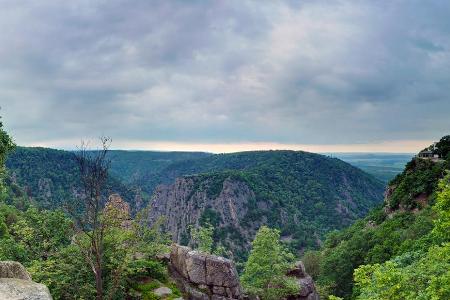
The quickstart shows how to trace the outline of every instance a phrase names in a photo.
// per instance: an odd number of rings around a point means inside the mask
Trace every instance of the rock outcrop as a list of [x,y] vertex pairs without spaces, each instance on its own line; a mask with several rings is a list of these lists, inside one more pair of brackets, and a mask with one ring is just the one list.
[[176,281],[183,292],[188,295],[188,299],[197,300],[214,300],[239,299],[243,299],[242,290],[239,281],[239,277],[233,261],[218,256],[205,254],[190,249],[190,248],[174,244],[171,250],[169,268],[171,275]]
[[2,261],[0,264],[0,300],[53,300],[46,285],[36,283],[31,280],[31,277],[24,267],[20,263],[11,261]]
[[[149,223],[153,225],[160,217],[164,217],[164,226],[172,235],[173,242],[178,243],[185,243],[190,241],[182,240],[189,236],[187,229],[191,224],[198,225],[203,217],[207,216],[208,212],[214,214],[216,228],[222,231],[226,234],[226,238],[221,241],[225,247],[233,252],[244,251],[248,251],[250,247],[250,243],[260,225],[266,221],[263,216],[260,221],[250,222],[243,222],[246,218],[248,210],[248,202],[255,198],[254,192],[243,182],[229,178],[224,180],[217,187],[212,188],[216,183],[205,180],[195,176],[177,178],[174,184],[170,185],[162,185],[158,186],[153,195],[151,200],[149,214]],[[216,193],[210,193],[215,189]]]
[[287,275],[296,279],[300,289],[299,293],[296,295],[291,295],[286,298],[286,300],[320,300],[319,296],[316,290],[314,282],[311,276],[306,273],[303,263],[299,260],[292,269],[288,271]]

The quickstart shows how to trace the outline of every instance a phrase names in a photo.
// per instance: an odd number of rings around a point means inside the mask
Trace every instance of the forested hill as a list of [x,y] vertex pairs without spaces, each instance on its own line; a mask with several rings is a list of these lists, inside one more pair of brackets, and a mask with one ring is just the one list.
[[366,214],[368,210],[381,202],[384,186],[381,182],[371,176],[341,160],[311,153],[296,151],[253,151],[238,153],[215,155],[195,160],[179,162],[170,165],[160,175],[160,180],[172,183],[158,188],[154,193],[151,212],[152,220],[156,220],[160,216],[165,216],[166,225],[174,236],[174,240],[186,244],[189,240],[189,225],[209,223],[215,226],[215,243],[233,251],[235,260],[244,257],[258,227],[263,224],[281,229],[284,240],[297,251],[306,247],[317,247],[325,232],[346,226]]
[[[39,148],[17,147],[9,156],[6,162],[6,166],[10,177],[12,181],[22,187],[25,191],[40,207],[54,209],[62,206],[63,202],[72,198],[79,190],[80,184],[80,180],[78,168],[73,152],[44,148]],[[144,203],[138,203],[140,199],[139,191],[133,187],[125,184],[119,179],[113,175],[109,177],[106,190],[108,194],[114,193],[118,193],[128,202],[137,206],[144,205]]]
[[450,177],[449,173],[450,167],[450,136],[445,136],[436,146],[431,146],[439,157],[431,158],[414,157],[406,166],[403,172],[390,182],[386,194],[384,205],[369,212],[368,216],[343,230],[330,233],[327,238],[321,251],[306,253],[303,260],[309,273],[313,275],[321,290],[322,298],[327,299],[330,294],[348,299],[391,299],[395,300],[432,299],[450,299]]
[[[112,150],[108,153],[111,160],[111,174],[128,184],[143,185],[147,179],[150,179],[156,176],[171,164],[182,161],[193,160],[210,156],[213,154],[202,152],[180,152],[176,151],[172,152],[152,151],[134,151]],[[152,192],[154,188],[146,188],[147,192]]]
[[[174,179],[181,176],[205,173],[218,172],[229,170],[264,170],[269,173],[271,168],[280,169],[293,166],[302,168],[304,174],[316,172],[321,173],[329,165],[333,167],[338,167],[356,172],[355,168],[339,159],[326,157],[322,155],[300,151],[277,150],[275,151],[252,151],[222,154],[206,155],[200,158],[184,160],[179,160],[167,165],[156,173],[147,173],[135,182],[147,192],[152,192],[157,185],[162,183],[167,184],[172,183]],[[365,180],[369,180],[376,184],[374,178],[363,172],[357,173]]]
[[[137,200],[137,206],[141,207],[145,205],[157,185],[173,183],[176,178],[181,176],[233,170],[260,170],[268,174],[275,174],[284,168],[293,166],[302,168],[301,174],[289,174],[297,180],[301,180],[301,176],[316,173],[317,178],[327,173],[323,171],[329,167],[340,168],[346,172],[352,171],[359,180],[370,182],[380,190],[380,184],[370,176],[337,159],[326,158],[325,156],[305,152],[285,151],[256,151],[225,154],[214,154],[198,152],[172,152],[111,150],[108,155],[111,160],[111,173],[109,187],[109,191],[120,193],[124,199],[133,204]],[[46,148],[17,147],[9,156],[6,165],[12,178],[43,206],[50,208],[59,206],[61,202],[71,196],[78,183],[78,171],[73,152]],[[299,188],[303,189],[310,186],[315,182],[316,177],[311,181],[300,182]],[[294,192],[297,186],[291,188]],[[326,184],[323,190],[327,190]]]

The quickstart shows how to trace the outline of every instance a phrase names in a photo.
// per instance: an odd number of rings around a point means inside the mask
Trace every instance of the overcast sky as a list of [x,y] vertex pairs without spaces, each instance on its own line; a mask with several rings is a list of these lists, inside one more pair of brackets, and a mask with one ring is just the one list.
[[289,148],[316,151],[416,151],[441,136],[450,133],[450,1],[330,1],[188,1],[110,0],[38,1],[0,0],[0,113],[6,127],[19,145],[38,145],[72,149],[82,139],[93,139],[101,135],[113,137],[113,147],[129,149],[198,150],[221,152],[251,149]]

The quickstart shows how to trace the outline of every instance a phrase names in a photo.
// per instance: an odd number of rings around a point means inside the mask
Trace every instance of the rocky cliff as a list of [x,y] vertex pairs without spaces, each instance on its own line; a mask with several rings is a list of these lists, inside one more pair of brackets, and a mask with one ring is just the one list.
[[[330,160],[313,154],[311,158],[306,154],[288,153],[275,153],[277,160],[264,162],[259,166],[241,171],[231,170],[178,177],[170,185],[158,185],[150,201],[149,222],[153,225],[160,217],[164,217],[165,229],[172,234],[173,241],[185,245],[192,245],[189,227],[210,224],[215,228],[214,233],[215,246],[220,244],[232,254],[232,259],[244,260],[257,229],[262,225],[279,228],[284,242],[301,252],[303,248],[318,247],[325,233],[331,230],[341,228],[355,220],[376,203],[382,200],[382,188],[377,181],[361,171],[337,160]],[[247,160],[253,160],[252,156],[246,156]]]
[[164,216],[166,229],[172,234],[173,241],[177,243],[185,243],[189,241],[189,225],[195,224],[197,225],[207,218],[209,222],[215,223],[216,228],[216,232],[220,232],[224,238],[222,242],[230,249],[234,251],[244,251],[248,250],[251,241],[259,225],[264,222],[264,218],[259,222],[255,222],[249,226],[243,226],[243,222],[248,210],[248,202],[255,199],[255,193],[243,182],[231,179],[225,179],[219,188],[217,194],[211,194],[210,189],[214,183],[210,181],[200,181],[200,179],[195,177],[184,177],[176,179],[174,185],[160,185],[156,190],[152,198],[149,219],[151,223],[155,222],[159,217]]
[[52,298],[47,287],[44,285],[33,282],[30,275],[20,263],[11,261],[0,261],[0,300],[51,300]]
[[181,289],[188,297],[188,299],[197,300],[211,300],[234,299],[242,299],[242,292],[237,271],[233,262],[225,258],[213,255],[204,254],[186,247],[174,244],[171,250],[169,268],[172,277],[174,278]]

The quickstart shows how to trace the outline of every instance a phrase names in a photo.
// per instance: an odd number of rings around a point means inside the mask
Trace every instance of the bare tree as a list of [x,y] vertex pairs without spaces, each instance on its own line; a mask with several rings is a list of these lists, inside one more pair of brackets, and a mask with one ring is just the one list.
[[76,234],[73,240],[80,248],[84,258],[91,268],[95,278],[96,286],[96,300],[102,300],[104,291],[102,269],[103,271],[104,239],[107,225],[102,216],[102,212],[104,207],[105,191],[110,165],[110,160],[106,157],[111,143],[111,139],[106,137],[101,137],[101,148],[97,151],[89,151],[87,143],[83,142],[75,155],[80,174],[82,192],[77,195],[74,202],[67,208],[74,220],[74,227]]

